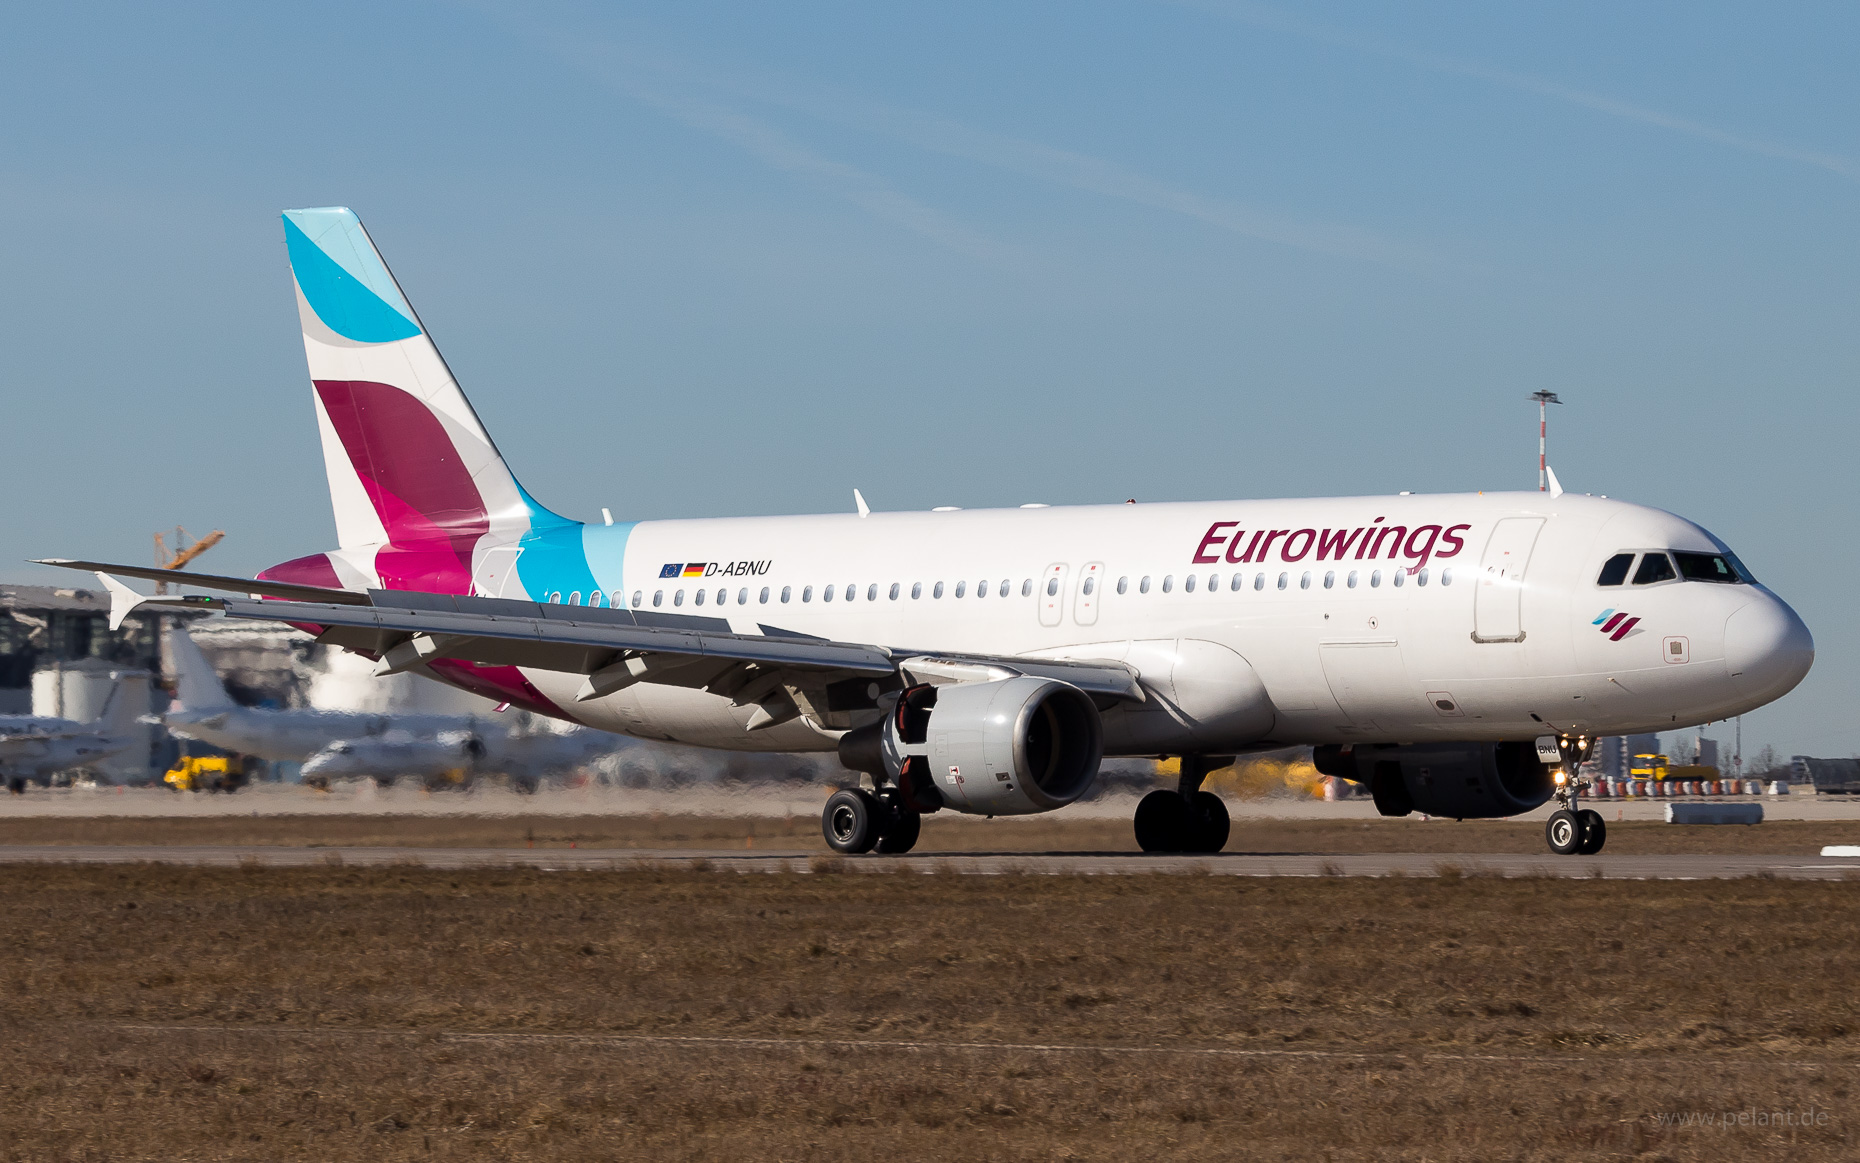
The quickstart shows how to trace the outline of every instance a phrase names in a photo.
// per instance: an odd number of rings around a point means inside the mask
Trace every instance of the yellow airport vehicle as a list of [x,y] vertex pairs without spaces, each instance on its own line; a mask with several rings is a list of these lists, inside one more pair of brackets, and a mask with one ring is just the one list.
[[225,792],[230,793],[244,786],[248,779],[242,760],[236,757],[216,756],[182,756],[174,767],[164,773],[164,782],[177,792],[197,792],[203,790],[213,793]]

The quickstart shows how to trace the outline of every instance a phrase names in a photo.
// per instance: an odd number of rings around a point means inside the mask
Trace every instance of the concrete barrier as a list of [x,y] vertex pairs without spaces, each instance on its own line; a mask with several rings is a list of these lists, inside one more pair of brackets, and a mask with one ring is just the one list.
[[1734,824],[1739,825],[1755,825],[1763,821],[1763,806],[1759,803],[1668,803],[1665,812],[1665,822],[1675,824],[1700,825]]

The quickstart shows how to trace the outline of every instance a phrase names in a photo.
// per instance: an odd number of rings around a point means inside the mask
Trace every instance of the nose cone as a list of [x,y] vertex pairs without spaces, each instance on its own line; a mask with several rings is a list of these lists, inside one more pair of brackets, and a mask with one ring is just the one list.
[[1730,615],[1725,628],[1725,659],[1730,676],[1743,693],[1766,704],[1792,690],[1808,674],[1814,659],[1814,644],[1808,628],[1787,604],[1766,592]]

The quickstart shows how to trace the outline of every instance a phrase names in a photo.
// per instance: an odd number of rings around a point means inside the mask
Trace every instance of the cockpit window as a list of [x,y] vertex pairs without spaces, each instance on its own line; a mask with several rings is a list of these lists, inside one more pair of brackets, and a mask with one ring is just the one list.
[[1666,553],[1652,552],[1644,555],[1633,579],[1633,585],[1646,585],[1674,579],[1677,575]]
[[1613,556],[1605,562],[1597,579],[1597,585],[1604,587],[1620,586],[1625,583],[1630,568],[1635,556],[1629,552]]
[[1674,551],[1672,555],[1677,563],[1680,574],[1687,580],[1734,584],[1740,584],[1748,581],[1734,558],[1728,555]]

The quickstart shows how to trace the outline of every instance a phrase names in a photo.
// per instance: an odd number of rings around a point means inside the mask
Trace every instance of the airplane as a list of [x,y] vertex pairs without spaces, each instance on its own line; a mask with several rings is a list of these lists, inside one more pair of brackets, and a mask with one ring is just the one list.
[[12,794],[23,794],[28,781],[47,782],[52,775],[71,770],[94,770],[96,765],[128,750],[139,741],[135,736],[136,722],[120,683],[113,686],[97,719],[89,723],[44,716],[0,716],[0,774]]
[[[1218,851],[1229,835],[1226,807],[1202,786],[1206,774],[1245,752],[1308,744],[1320,771],[1365,784],[1384,815],[1513,817],[1557,800],[1545,837],[1556,853],[1598,852],[1606,840],[1601,815],[1579,807],[1580,767],[1598,736],[1668,730],[1752,711],[1793,690],[1813,665],[1813,639],[1800,617],[1701,525],[1659,509],[1561,490],[897,512],[873,512],[855,489],[856,513],[582,524],[543,507],[519,485],[355,213],[337,206],[282,215],[339,544],[241,579],[58,559],[101,575],[118,620],[142,604],[188,605],[313,627],[322,641],[374,656],[378,674],[414,670],[512,704],[615,732],[717,748],[835,752],[853,775],[823,808],[822,835],[836,852],[908,852],[928,812],[1023,815],[1060,809],[1086,794],[1104,756],[1181,756],[1178,786],[1151,791],[1135,808],[1135,839],[1144,851]],[[172,581],[234,595],[144,598],[113,575]]]
[[623,745],[615,736],[591,730],[534,733],[517,730],[507,720],[484,715],[386,714],[363,712],[242,707],[234,702],[208,660],[186,630],[177,626],[167,633],[176,673],[176,702],[161,720],[172,733],[230,751],[263,759],[301,762],[308,780],[370,775],[386,785],[399,775],[439,776],[459,769],[505,774],[519,790],[534,790],[542,776],[572,768]]
[[390,785],[398,778],[416,778],[435,788],[490,772],[504,775],[514,790],[533,793],[547,777],[565,774],[623,746],[625,741],[610,734],[584,729],[564,733],[546,732],[488,734],[453,730],[426,737],[395,729],[376,736],[332,742],[305,761],[301,771],[306,780],[327,781],[342,778],[372,778],[382,786]]

